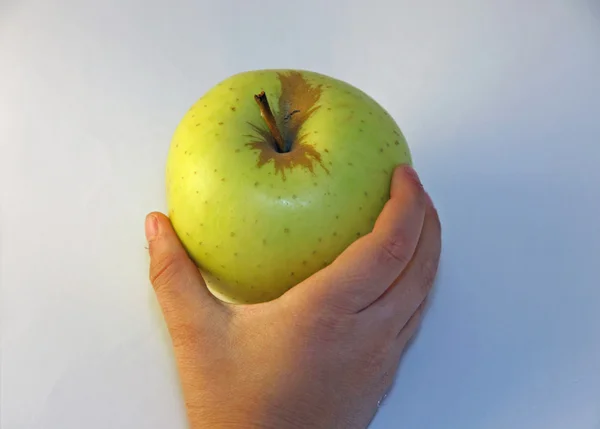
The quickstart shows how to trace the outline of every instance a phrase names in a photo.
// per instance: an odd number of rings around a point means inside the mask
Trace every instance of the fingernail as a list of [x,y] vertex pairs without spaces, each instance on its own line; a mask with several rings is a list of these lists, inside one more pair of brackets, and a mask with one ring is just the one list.
[[406,166],[405,165],[403,171],[407,178],[417,185],[417,186],[422,187],[422,184],[417,172],[416,171],[412,166]]
[[149,242],[151,240],[157,235],[158,231],[158,220],[155,215],[150,214],[146,217],[145,226],[145,232],[146,238]]

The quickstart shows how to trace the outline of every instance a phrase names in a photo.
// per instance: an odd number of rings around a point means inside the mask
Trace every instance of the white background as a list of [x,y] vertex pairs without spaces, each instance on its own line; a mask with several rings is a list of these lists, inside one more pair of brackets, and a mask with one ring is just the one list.
[[194,101],[219,80],[242,70],[275,67],[308,68],[349,81],[379,100],[399,122],[411,146],[416,166],[439,208],[444,230],[443,260],[435,298],[419,336],[404,360],[395,389],[371,427],[378,429],[600,429],[600,59],[600,0],[459,0],[383,1],[283,0],[276,1],[0,0],[0,286],[1,336],[0,421],[2,429],[55,429],[186,428],[168,337],[148,279],[143,223],[146,212],[164,209],[164,162],[174,127]]

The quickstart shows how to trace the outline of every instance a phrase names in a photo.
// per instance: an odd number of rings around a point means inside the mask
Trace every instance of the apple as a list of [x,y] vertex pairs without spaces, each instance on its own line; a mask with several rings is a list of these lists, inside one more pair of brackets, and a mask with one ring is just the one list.
[[274,299],[330,263],[351,243],[371,230],[389,195],[391,177],[394,167],[400,164],[412,164],[410,152],[400,128],[384,108],[362,91],[346,82],[319,73],[303,70],[269,69],[240,72],[220,82],[199,99],[184,116],[174,132],[167,159],[166,174],[168,213],[177,234],[188,253],[205,277],[208,286],[215,296],[230,303],[258,303]]

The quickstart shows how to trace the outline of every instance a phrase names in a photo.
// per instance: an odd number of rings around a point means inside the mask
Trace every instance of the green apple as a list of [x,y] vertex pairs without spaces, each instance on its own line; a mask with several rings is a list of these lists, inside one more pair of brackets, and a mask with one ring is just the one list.
[[220,82],[197,101],[185,115],[175,131],[168,155],[166,173],[168,212],[174,228],[190,256],[205,276],[209,289],[219,298],[232,303],[257,303],[275,299],[295,285],[329,264],[351,243],[371,230],[389,195],[391,177],[394,167],[400,164],[412,164],[410,152],[401,130],[384,108],[362,91],[343,81],[311,71],[276,69],[241,72]]

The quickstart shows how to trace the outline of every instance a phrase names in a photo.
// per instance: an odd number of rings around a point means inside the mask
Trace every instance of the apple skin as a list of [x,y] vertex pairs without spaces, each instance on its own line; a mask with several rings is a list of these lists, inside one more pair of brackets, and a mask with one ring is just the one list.
[[[258,303],[274,299],[330,263],[357,238],[371,231],[378,216],[388,198],[393,170],[399,164],[412,164],[411,154],[401,130],[384,108],[362,91],[345,82],[322,74],[304,70],[268,69],[238,73],[217,84],[198,100],[185,115],[175,131],[167,157],[166,176],[168,212],[174,228],[188,253],[205,277],[208,287],[218,298],[231,303]],[[266,93],[273,113],[292,147],[288,153],[278,153],[254,96],[262,91]]]

